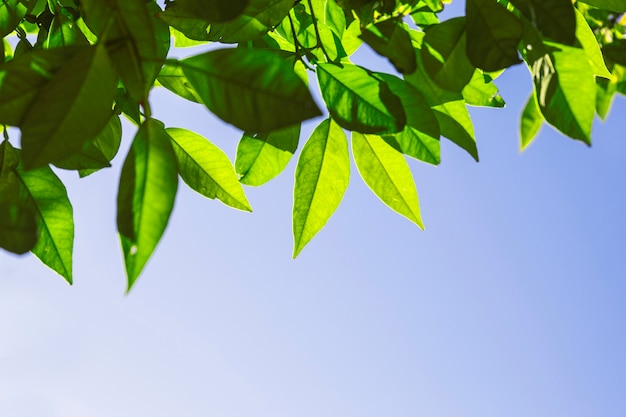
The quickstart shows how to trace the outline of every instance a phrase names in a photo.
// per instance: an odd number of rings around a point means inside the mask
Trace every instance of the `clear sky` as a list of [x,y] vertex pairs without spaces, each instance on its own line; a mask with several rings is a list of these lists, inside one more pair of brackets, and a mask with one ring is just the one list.
[[[294,159],[283,175],[261,188],[246,188],[254,213],[244,213],[194,194],[182,182],[171,222],[161,244],[131,293],[125,297],[125,275],[115,227],[115,197],[122,159],[117,157],[113,168],[79,181],[72,173],[63,172],[74,207],[76,224],[75,285],[71,287],[31,256],[15,257],[0,252],[0,416],[15,417],[311,417],[330,416],[353,417],[623,417],[626,413],[626,142],[626,99],[617,99],[606,123],[595,123],[592,148],[565,138],[545,126],[533,146],[519,154],[518,119],[531,85],[527,70],[520,65],[497,80],[508,106],[504,109],[472,109],[481,160],[480,164],[442,138],[442,165],[434,167],[411,160],[426,227],[425,232],[385,207],[366,187],[353,166],[350,186],[336,215],[294,262],[292,258],[291,219]],[[204,110],[161,91],[154,94],[154,114],[171,126],[190,127],[234,155],[239,132],[225,126]],[[133,132],[127,124],[122,158]],[[303,139],[321,119],[307,125]]]

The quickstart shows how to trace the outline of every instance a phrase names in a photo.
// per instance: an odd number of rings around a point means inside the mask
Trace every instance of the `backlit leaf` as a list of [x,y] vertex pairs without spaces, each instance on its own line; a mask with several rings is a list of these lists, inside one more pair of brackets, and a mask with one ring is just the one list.
[[135,137],[122,169],[117,200],[117,224],[124,256],[128,282],[128,290],[130,290],[148,261],[162,236],[168,223],[174,204],[178,183],[176,158],[170,142],[170,137],[165,131],[162,123],[153,119],[147,119],[140,127]]
[[544,119],[538,107],[535,94],[531,94],[522,113],[520,128],[521,139],[520,150],[526,149],[533,141],[540,130]]
[[388,144],[379,136],[352,132],[352,144],[353,156],[358,170],[361,176],[370,189],[389,207],[410,220],[423,229],[424,227],[421,216],[417,192],[412,174],[406,161],[402,155]]
[[298,161],[295,178],[293,217],[294,250],[293,257],[297,257],[306,244],[322,229],[339,205],[348,186],[350,173],[350,163],[346,136],[342,129],[330,119],[325,119],[313,132],[303,149]]
[[289,64],[273,53],[267,51],[237,48],[215,50],[183,60],[181,64],[185,75],[206,106],[221,119],[245,131],[268,132],[295,124],[321,114],[307,87]]
[[576,36],[587,55],[589,61],[596,76],[603,77],[609,79],[613,78],[610,72],[607,68],[601,51],[595,36],[589,25],[583,15],[579,11],[575,9],[576,23]]
[[189,187],[208,198],[213,199],[217,198],[225,204],[241,210],[252,211],[232,164],[224,152],[205,138],[188,130],[177,128],[169,128],[165,130],[170,137],[173,149],[177,159],[179,175]]
[[394,133],[402,130],[406,122],[406,116],[398,97],[393,94],[385,83],[370,75],[367,70],[355,65],[346,64],[341,67],[333,64],[326,63],[317,65],[317,74],[321,92],[330,113],[335,121],[345,129],[367,133]]
[[598,8],[607,10],[615,12],[626,12],[626,0],[578,0],[580,1]]

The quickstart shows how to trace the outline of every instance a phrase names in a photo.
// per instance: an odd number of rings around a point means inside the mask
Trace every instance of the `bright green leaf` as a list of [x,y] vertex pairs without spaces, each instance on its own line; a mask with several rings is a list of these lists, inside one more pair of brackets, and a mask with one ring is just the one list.
[[148,261],[162,236],[168,223],[174,204],[178,183],[176,158],[170,142],[170,136],[165,132],[163,124],[153,119],[147,119],[139,128],[123,166],[117,200],[117,224],[124,256],[128,282],[128,290],[130,290]]
[[477,69],[474,73],[471,80],[465,87],[462,92],[463,97],[468,105],[479,106],[483,106],[501,108],[505,106],[505,102],[501,96],[497,87],[493,82],[490,76]]
[[241,210],[252,211],[232,164],[224,152],[205,138],[188,130],[177,128],[169,128],[165,130],[171,138],[171,142],[178,164],[178,171],[181,177],[189,187],[208,198],[213,199],[217,198],[225,204]]
[[409,219],[423,229],[424,227],[421,216],[417,192],[411,171],[404,157],[383,140],[381,136],[364,134],[353,132],[352,137],[352,149],[355,162],[360,175],[369,187],[385,204],[395,211]]
[[598,8],[608,10],[614,12],[626,12],[626,0],[578,0],[580,1]]
[[346,136],[342,129],[329,118],[318,125],[305,145],[299,158],[295,176],[293,217],[294,250],[293,255],[294,259],[309,241],[322,229],[339,205],[348,186],[350,173],[350,163]]
[[300,134],[300,124],[266,134],[245,134],[242,138],[237,148],[237,154],[235,164],[236,171],[240,177],[240,182],[250,186],[259,186],[264,184],[279,175],[285,168],[291,159],[297,148]]
[[185,75],[182,68],[176,65],[167,64],[162,67],[157,79],[162,86],[182,97],[193,102],[202,103],[200,98]]
[[603,77],[609,79],[613,78],[610,72],[607,68],[601,51],[595,36],[589,25],[583,15],[577,10],[575,10],[576,22],[576,36],[587,55],[589,61],[596,76]]

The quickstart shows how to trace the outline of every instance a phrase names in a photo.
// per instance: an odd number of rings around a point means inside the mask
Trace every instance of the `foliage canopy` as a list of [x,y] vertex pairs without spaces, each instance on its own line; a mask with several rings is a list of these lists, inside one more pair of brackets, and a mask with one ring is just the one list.
[[[438,0],[83,0],[1,0],[0,5],[0,61],[0,121],[4,126],[4,140],[0,145],[0,247],[19,255],[30,251],[71,284],[74,225],[72,207],[64,186],[51,167],[74,170],[83,178],[111,165],[122,139],[122,114],[138,127],[123,165],[117,198],[117,223],[130,290],[166,230],[180,180],[202,195],[241,210],[252,211],[241,184],[258,187],[281,173],[299,146],[302,121],[326,115],[302,147],[296,166],[293,214],[294,256],[321,230],[340,203],[350,180],[350,153],[363,180],[385,204],[423,229],[418,196],[405,156],[435,165],[440,162],[440,137],[448,139],[479,161],[469,106],[503,107],[505,103],[494,82],[504,69],[524,63],[535,85],[521,116],[521,149],[529,145],[545,122],[567,136],[590,145],[593,117],[606,118],[615,94],[626,94],[626,0],[466,0],[464,16],[442,21],[438,18],[445,5]],[[234,166],[223,151],[198,134],[181,127],[167,127],[152,115],[148,96],[153,88],[164,88],[183,99],[203,105],[222,120],[242,130]],[[378,73],[349,60],[359,47],[370,48],[393,65],[397,74]],[[180,60],[168,58],[171,42],[178,49],[210,43],[226,44]],[[318,87],[326,109],[320,110],[310,91]],[[19,150],[6,127],[20,128]]]

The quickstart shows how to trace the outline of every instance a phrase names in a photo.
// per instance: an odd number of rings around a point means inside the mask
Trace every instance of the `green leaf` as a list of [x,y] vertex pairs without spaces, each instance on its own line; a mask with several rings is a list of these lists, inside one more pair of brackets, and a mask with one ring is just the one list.
[[476,106],[483,106],[501,108],[505,106],[504,100],[501,96],[497,87],[493,82],[490,76],[477,69],[474,73],[470,82],[465,87],[462,92],[463,97],[465,100],[466,104]]
[[85,142],[96,137],[111,118],[111,107],[115,93],[116,78],[111,68],[107,54],[102,45],[93,47],[86,47],[62,67],[49,82],[40,88],[36,97],[21,120],[23,159],[25,167],[32,168],[43,166],[53,161],[62,159],[80,150]]
[[36,50],[30,53],[15,58],[7,63],[0,65],[0,123],[16,126],[20,124],[24,114],[39,91],[54,75],[58,70],[78,53],[85,50],[79,47],[65,47],[52,50]]
[[136,101],[141,102],[147,98],[149,92],[168,53],[170,42],[170,35],[168,25],[155,17],[161,10],[154,1],[134,0],[81,0],[81,4],[84,10],[89,28],[99,37],[106,35],[107,44],[111,58],[128,92]]
[[264,184],[274,178],[282,172],[291,159],[297,148],[300,134],[300,125],[295,125],[287,128],[272,132],[263,134],[245,134],[242,138],[238,145],[235,166],[236,171],[240,177],[240,182],[250,186],[259,186]]
[[352,146],[353,156],[358,170],[361,176],[370,189],[389,207],[410,220],[423,229],[424,227],[421,216],[417,192],[411,172],[407,163],[403,156],[384,141],[380,136],[364,134],[353,132],[352,137]]
[[35,213],[25,200],[24,187],[17,174],[18,156],[7,140],[0,144],[0,247],[17,254],[23,254],[33,249],[37,241],[37,222]]
[[51,24],[46,43],[46,48],[52,48],[70,45],[89,45],[89,42],[71,17],[67,16],[62,10],[58,10],[53,19]]
[[398,96],[407,115],[407,123],[402,131],[394,134],[383,134],[383,139],[401,152],[407,155],[431,164],[440,164],[440,127],[434,112],[423,95],[411,84],[390,74],[375,73],[375,76],[387,83],[392,93]]
[[0,36],[3,38],[13,31],[28,12],[29,7],[27,5],[28,1],[14,0],[2,0],[0,3]]
[[411,44],[411,40],[401,20],[392,19],[375,23],[365,28],[362,32],[361,37],[374,51],[383,56],[388,58],[399,73],[411,73],[415,71],[415,53]]
[[201,103],[201,100],[197,93],[185,75],[182,68],[180,66],[167,64],[162,67],[157,79],[161,85],[181,97],[193,102]]
[[116,155],[121,142],[122,132],[121,123],[118,115],[113,115],[110,119],[107,124],[94,140],[91,140],[84,143],[82,149],[78,152],[70,156],[59,161],[55,161],[54,165],[60,168],[71,170],[78,170],[81,177],[86,176],[103,168],[110,167],[110,162]]
[[520,62],[517,51],[518,44],[522,36],[522,26],[517,17],[500,4],[492,0],[466,0],[466,9],[467,54],[473,65],[486,71],[495,71],[506,68]]
[[594,34],[582,13],[575,9],[576,23],[576,36],[582,47],[586,53],[595,75],[599,77],[603,77],[608,79],[612,78],[611,72],[607,68],[597,40]]
[[539,109],[535,94],[531,94],[523,111],[521,118],[520,131],[521,139],[520,150],[524,150],[532,143],[539,132],[543,123],[544,119]]
[[609,60],[622,66],[626,66],[626,39],[618,39],[614,41],[603,46],[602,50],[605,57]]
[[229,21],[241,15],[246,7],[250,2],[250,0],[231,0],[227,1],[219,0],[177,0],[168,5],[168,9],[175,9],[179,15],[194,17],[205,20],[212,23],[217,23]]
[[225,204],[241,210],[252,211],[232,164],[224,152],[205,138],[196,133],[181,128],[169,128],[165,130],[170,137],[172,145],[177,161],[179,175],[189,187],[208,198],[213,199],[217,198]]
[[434,83],[426,73],[421,62],[421,54],[417,54],[418,68],[416,72],[405,77],[405,79],[422,93],[433,110],[439,124],[441,135],[447,138],[465,150],[477,161],[479,160],[477,150],[472,121],[468,111],[463,97],[460,93],[452,92],[442,89]]
[[421,56],[425,71],[435,83],[442,88],[452,91],[458,92],[462,91],[474,74],[475,68],[469,60],[466,53],[465,18],[460,17],[448,20],[427,29],[421,49]]
[[295,178],[293,217],[294,250],[293,257],[297,257],[306,244],[323,228],[339,205],[348,186],[350,174],[350,164],[347,139],[342,129],[329,118],[316,127],[303,149],[298,161]]
[[285,17],[294,5],[294,0],[251,0],[241,16],[231,22],[215,24],[210,27],[209,38],[210,40],[228,43],[233,43],[251,40],[257,38],[279,24]]
[[554,41],[569,45],[573,45],[576,39],[575,35],[577,23],[574,12],[574,8],[571,0],[509,0],[531,23],[535,27],[546,37],[550,38]]
[[49,167],[44,167],[25,171],[20,163],[17,168],[17,172],[22,183],[28,205],[36,215],[38,232],[37,243],[32,251],[43,263],[63,277],[68,283],[72,284],[72,260],[74,233],[73,210],[64,185]]
[[584,50],[559,44],[557,49],[539,59],[532,64],[532,70],[535,87],[535,93],[539,107],[546,121],[568,136],[591,145],[591,128],[595,112],[594,106],[589,103],[595,103],[596,94],[595,79],[594,75]]
[[[193,41],[206,42],[210,40],[209,32],[210,24],[208,21],[195,17],[189,16],[182,10],[176,7],[168,7],[166,10],[158,14],[159,19],[174,28],[181,33],[187,38]],[[175,40],[177,40],[176,32],[174,32]],[[175,46],[179,46],[177,43]]]
[[580,2],[588,4],[598,8],[608,10],[614,12],[619,12],[621,13],[626,12],[626,0],[579,0]]
[[117,200],[117,224],[124,256],[128,282],[128,290],[130,290],[148,261],[162,236],[168,223],[174,204],[178,183],[176,158],[170,142],[170,137],[165,131],[162,123],[153,119],[147,119],[139,128],[123,166]]
[[289,64],[272,52],[260,50],[238,48],[215,50],[183,60],[181,64],[185,75],[204,103],[211,111],[223,120],[245,131],[266,132],[286,127],[317,116],[321,114],[307,87]]
[[346,64],[341,67],[331,64],[325,63],[317,65],[317,73],[320,89],[324,100],[332,117],[341,126],[349,130],[367,133],[394,133],[402,130],[406,122],[406,116],[399,98],[393,94],[385,83],[374,77],[366,70],[356,65]]

